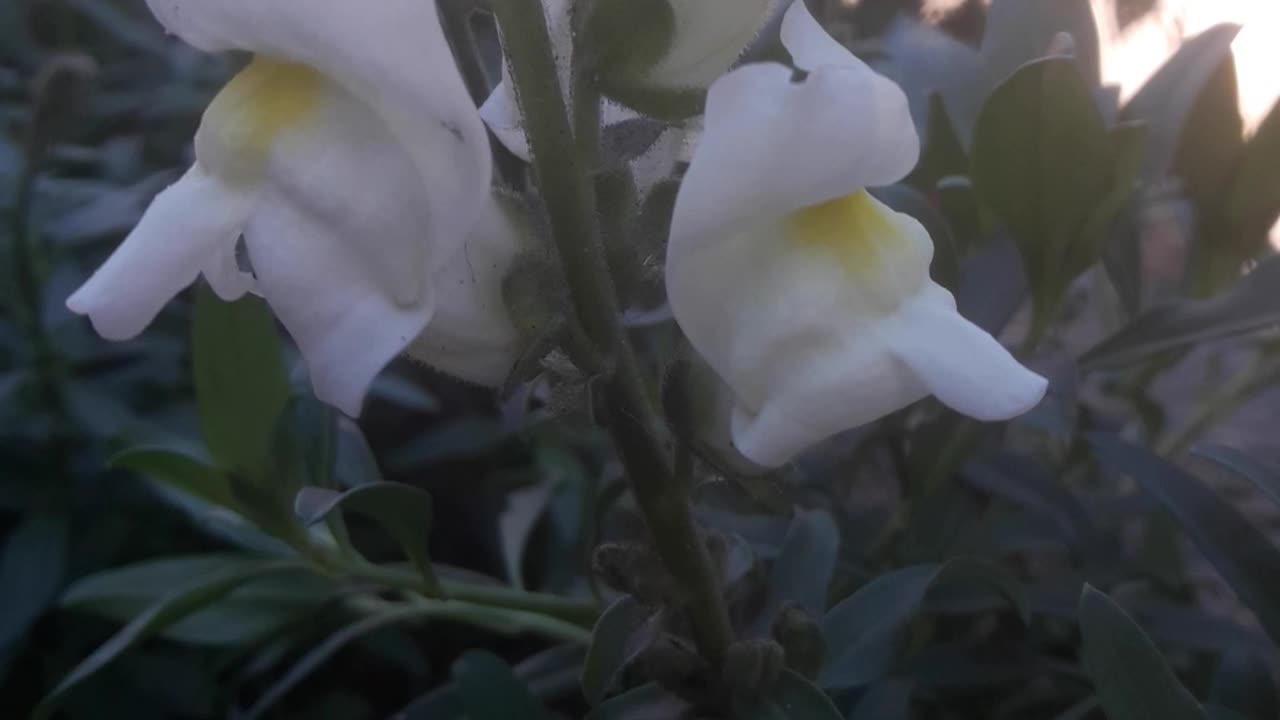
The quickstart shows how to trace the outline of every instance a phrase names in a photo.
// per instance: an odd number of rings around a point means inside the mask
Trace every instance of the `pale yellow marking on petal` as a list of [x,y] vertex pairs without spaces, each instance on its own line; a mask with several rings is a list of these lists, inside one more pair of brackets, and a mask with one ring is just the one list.
[[848,275],[855,291],[865,301],[886,312],[894,309],[905,299],[915,294],[927,277],[932,248],[926,234],[911,221],[882,204],[864,190],[796,211],[786,219],[787,241],[806,251],[819,253],[838,263]]
[[307,65],[286,62],[258,55],[224,87],[207,108],[195,140],[197,159],[227,182],[251,181],[257,178],[265,168],[272,147],[282,135],[308,121],[319,106],[325,82],[321,74]]

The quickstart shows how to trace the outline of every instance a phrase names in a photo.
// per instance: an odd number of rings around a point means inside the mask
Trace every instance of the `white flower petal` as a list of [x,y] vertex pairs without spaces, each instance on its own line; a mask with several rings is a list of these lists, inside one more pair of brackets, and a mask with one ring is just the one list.
[[504,61],[501,81],[491,92],[479,109],[479,113],[484,122],[506,149],[525,162],[530,162],[532,157],[528,141],[523,128],[520,112],[507,66]]
[[[67,301],[68,308],[79,314],[88,315],[99,335],[112,340],[127,339],[140,333],[172,297],[194,281],[202,269],[213,266],[234,249],[240,230],[255,200],[253,192],[227,186],[196,164],[178,182],[158,194],[137,226],[106,262]],[[224,284],[223,289],[229,292],[233,289]]]
[[791,70],[775,62],[745,65],[714,82],[708,95],[703,133],[682,186],[674,214],[672,236],[690,243],[723,238],[737,228],[855,192],[861,188],[892,183],[911,171],[920,150],[903,93],[896,85],[862,65],[818,67],[801,82],[792,82]]
[[804,0],[794,0],[784,15],[780,33],[780,39],[784,47],[792,57],[793,63],[802,70],[811,71],[821,66],[862,65],[861,61],[829,34],[812,15]]
[[434,278],[437,289],[437,305],[431,321],[425,330],[406,351],[409,355],[451,375],[482,385],[497,386],[503,383],[516,361],[520,346],[520,338],[508,315],[502,292],[503,281],[523,242],[523,230],[511,217],[500,201],[494,200],[487,205],[464,247]]
[[438,243],[432,232],[429,188],[424,187],[415,166],[378,115],[342,88],[325,83],[312,118],[281,135],[272,146],[261,183],[263,196],[244,233],[258,287],[303,352],[317,396],[350,414],[358,415],[361,399],[375,375],[423,329],[436,303],[432,275],[452,257],[441,245],[456,247],[461,243]]
[[756,464],[776,466],[803,448],[840,431],[868,422],[924,397],[928,391],[909,369],[886,351],[879,325],[925,284],[932,247],[926,232],[913,218],[890,210],[863,192],[854,197],[835,201],[851,205],[846,215],[840,205],[819,208],[817,218],[783,218],[752,227],[720,241],[689,241],[673,234],[668,254],[667,289],[674,314],[689,341],[734,390],[738,406],[733,424],[735,447]]
[[1027,412],[1041,401],[1047,389],[1047,380],[1024,367],[992,336],[959,315],[950,292],[930,282],[925,291],[905,305],[898,314],[888,340],[896,356],[911,369],[940,401],[959,412],[983,421],[1007,420]]
[[358,415],[364,395],[376,374],[418,334],[431,315],[433,294],[428,293],[415,304],[399,305],[383,290],[380,278],[367,266],[361,249],[333,227],[330,217],[314,213],[277,198],[267,199],[244,233],[262,293],[303,353],[317,397],[352,416]]
[[188,43],[204,51],[243,50],[310,66],[333,80],[377,113],[416,165],[429,192],[422,200],[430,209],[431,233],[441,241],[451,237],[461,243],[487,190],[492,172],[486,133],[459,74],[439,22],[434,3],[417,0],[382,0],[372,3],[331,0],[288,1],[279,0],[147,0],[159,22]]

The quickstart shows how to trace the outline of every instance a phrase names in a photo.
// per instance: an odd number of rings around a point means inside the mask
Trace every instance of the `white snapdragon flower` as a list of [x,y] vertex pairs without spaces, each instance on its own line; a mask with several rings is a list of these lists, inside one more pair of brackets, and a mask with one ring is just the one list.
[[1048,383],[1018,363],[993,337],[959,315],[952,296],[928,277],[933,245],[920,223],[881,204],[865,188],[901,180],[918,160],[919,144],[903,92],[831,39],[798,0],[784,16],[781,39],[806,77],[796,81],[792,69],[776,63],[750,64],[728,74],[712,84],[706,104],[705,129],[676,200],[666,268],[668,294],[675,317],[692,344],[731,388],[734,398],[730,431],[737,450],[757,464],[774,467],[830,435],[874,420],[931,394],[956,410],[982,420],[1006,419],[1027,411],[1041,400]]
[[[175,184],[160,194],[122,245],[67,302],[72,311],[88,315],[101,335],[118,340],[141,333],[168,300],[203,273],[219,296],[230,300],[252,290],[262,294],[300,347],[318,397],[355,416],[373,376],[423,330],[440,303],[433,279],[460,251],[488,200],[491,164],[485,129],[458,73],[432,2],[421,0],[309,0],[147,0],[152,12],[168,30],[202,51],[246,50],[255,57],[210,103],[195,138],[196,164]],[[234,253],[243,236],[253,275],[242,271]]]

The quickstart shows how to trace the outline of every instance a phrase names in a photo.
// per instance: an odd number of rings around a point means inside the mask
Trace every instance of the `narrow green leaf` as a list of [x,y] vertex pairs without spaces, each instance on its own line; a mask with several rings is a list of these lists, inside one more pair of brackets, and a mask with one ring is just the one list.
[[1182,299],[1169,302],[1145,312],[1133,321],[1080,356],[1079,364],[1082,371],[1106,370],[1131,365],[1155,354],[1223,338],[1262,330],[1280,323],[1280,294],[1274,291],[1280,281],[1280,257],[1266,259],[1228,290],[1207,299]]
[[1249,234],[1265,234],[1280,215],[1280,164],[1274,160],[1280,156],[1280,103],[1273,106],[1241,153],[1239,162],[1235,169],[1227,193],[1227,213],[1234,226]]
[[581,684],[584,696],[590,705],[598,704],[612,687],[625,665],[637,650],[633,638],[657,613],[656,609],[644,605],[630,595],[618,599],[603,612],[593,628],[591,643],[581,672]]
[[1102,220],[1097,211],[1112,190],[1115,162],[1113,144],[1092,95],[1074,60],[1058,57],[1025,64],[991,93],[978,118],[972,152],[972,178],[979,197],[1008,228],[1022,255],[1040,322],[1054,310],[1069,282],[1095,262],[1100,249]]
[[899,680],[886,680],[870,687],[859,699],[848,720],[909,720],[911,699],[913,689],[910,682]]
[[815,685],[794,671],[784,670],[776,685],[767,697],[745,709],[740,715],[744,720],[843,720],[843,716],[825,693]]
[[44,720],[54,711],[67,692],[139,642],[204,606],[216,601],[246,582],[275,573],[303,570],[306,566],[296,561],[265,561],[250,567],[240,568],[199,579],[169,594],[140,614],[80,663],[53,688],[32,713],[32,720]]
[[210,465],[207,459],[193,452],[175,448],[152,446],[143,446],[123,450],[108,461],[111,466],[133,471],[156,483],[172,488],[209,503],[234,510],[237,506],[226,477]]
[[1280,702],[1269,662],[1261,655],[1242,649],[1234,649],[1222,655],[1216,670],[1206,705],[1210,704],[1236,712],[1242,717],[1265,718],[1280,717]]
[[1240,28],[1236,25],[1222,24],[1213,27],[1184,42],[1177,51],[1147,82],[1121,110],[1121,119],[1146,122],[1151,130],[1144,165],[1144,177],[1150,180],[1163,176],[1173,164],[1186,119],[1205,85],[1230,52],[1230,46]]
[[452,667],[452,676],[462,697],[463,704],[470,720],[511,720],[515,718],[534,720],[550,720],[547,711],[506,663],[496,656],[484,651],[472,650],[465,653]]
[[1096,433],[1089,437],[1097,458],[1105,466],[1131,477],[1148,493],[1155,498],[1179,521],[1186,533],[1246,606],[1252,609],[1273,641],[1280,642],[1280,587],[1274,580],[1280,577],[1280,551],[1238,511],[1197,478],[1147,450],[1130,444],[1115,435]]
[[784,605],[797,604],[814,617],[821,617],[826,610],[828,588],[835,568],[839,547],[839,531],[829,513],[821,510],[810,511],[800,510],[794,516],[778,556],[773,563],[765,601],[753,627],[754,635],[766,636],[776,614]]
[[53,602],[63,582],[67,561],[70,533],[66,515],[43,512],[31,512],[25,516],[8,532],[0,559],[0,593],[4,610],[0,614],[0,656],[8,655],[15,645],[24,638],[29,628]]
[[281,677],[266,690],[242,717],[246,720],[255,720],[268,711],[290,691],[350,642],[381,628],[398,623],[409,622],[428,615],[431,610],[415,607],[402,607],[365,617],[334,632],[318,645],[307,652]]
[[337,414],[331,407],[310,395],[300,396],[296,395],[289,398],[274,430],[272,447],[273,465],[278,475],[284,475],[288,482],[296,486],[310,485],[321,487],[333,487],[337,450]]
[[[157,631],[161,636],[183,643],[213,646],[237,646],[249,643],[317,608],[332,597],[334,588],[328,580],[312,575],[298,577],[269,576],[246,582],[214,603],[210,603]],[[127,623],[192,579],[248,570],[260,566],[262,561],[251,556],[228,553],[214,553],[165,557],[101,571],[80,579],[67,588],[60,601],[63,608],[91,613],[123,623]]]
[[919,611],[932,586],[956,582],[977,583],[990,587],[1009,600],[1025,622],[1030,609],[1019,584],[997,566],[970,558],[956,558],[943,565],[931,564],[912,566],[879,576],[831,609],[821,621],[827,652],[818,684],[826,688],[843,688],[860,686],[884,677],[894,666],[902,650],[902,641],[909,624]]
[[1078,614],[1083,639],[1082,656],[1086,669],[1093,680],[1102,706],[1110,720],[1201,720],[1205,717],[1197,702],[1180,682],[1146,634],[1122,609],[1103,593],[1086,584],[1079,603]]
[[1201,445],[1193,449],[1193,453],[1228,469],[1249,481],[1274,502],[1280,505],[1280,468],[1272,466],[1237,449],[1222,445]]
[[267,460],[277,420],[289,398],[289,388],[274,320],[262,300],[249,297],[230,303],[220,301],[208,287],[199,286],[193,320],[193,340],[194,380],[202,433],[213,457],[222,468],[239,471],[260,471]]
[[405,554],[432,587],[437,585],[429,558],[428,537],[432,521],[433,506],[431,496],[421,489],[405,484],[389,482],[376,482],[350,489],[342,493],[318,488],[304,488],[295,497],[295,513],[308,526],[319,522],[336,509],[340,508],[366,517],[376,522],[396,540]]
[[655,683],[651,683],[627,691],[604,702],[587,715],[586,720],[668,720],[682,716],[690,706],[678,697]]

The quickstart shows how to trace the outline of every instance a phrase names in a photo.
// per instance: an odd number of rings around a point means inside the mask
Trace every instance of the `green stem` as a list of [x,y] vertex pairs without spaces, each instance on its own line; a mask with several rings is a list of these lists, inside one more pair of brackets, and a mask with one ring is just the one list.
[[366,580],[376,584],[409,592],[422,597],[443,601],[457,601],[504,611],[516,611],[542,615],[583,628],[590,628],[598,616],[598,610],[594,604],[549,594],[526,591],[498,585],[486,585],[443,579],[436,588],[417,572],[373,564],[341,565],[329,560],[322,564],[335,574]]
[[425,598],[414,596],[402,602],[391,602],[372,597],[352,597],[348,604],[352,608],[374,616],[394,614],[408,620],[444,619],[468,624],[506,635],[530,632],[555,640],[577,644],[586,644],[590,639],[589,628],[537,613],[493,607],[454,599],[444,600]]
[[[718,665],[734,638],[715,568],[691,515],[687,486],[676,478],[660,433],[661,422],[644,381],[638,361],[621,324],[617,298],[608,269],[597,218],[594,186],[583,156],[582,142],[592,143],[585,128],[577,137],[572,131],[540,0],[493,0],[492,7],[503,33],[508,59],[533,156],[535,176],[550,218],[551,229],[565,272],[575,312],[592,343],[612,363],[604,389],[609,427],[638,504],[645,516],[656,547],[677,585],[686,591],[685,601],[695,627],[695,638],[705,658]],[[592,88],[577,88],[579,109],[598,97]],[[574,75],[585,82],[589,75],[580,71]]]

